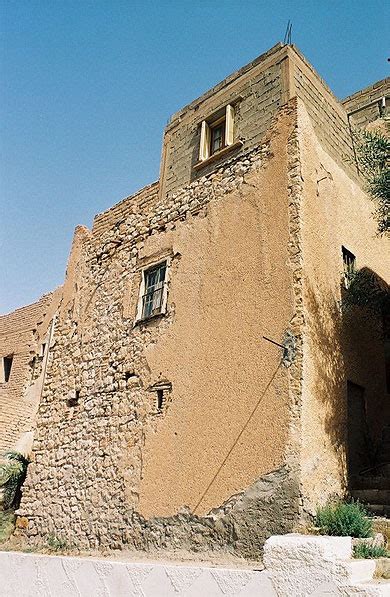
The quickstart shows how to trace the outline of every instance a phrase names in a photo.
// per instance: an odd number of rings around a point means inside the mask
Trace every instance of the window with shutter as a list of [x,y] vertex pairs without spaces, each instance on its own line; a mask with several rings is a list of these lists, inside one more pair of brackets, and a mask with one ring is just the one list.
[[199,153],[199,161],[205,161],[213,155],[229,146],[234,144],[234,109],[232,105],[227,105],[223,116],[216,119],[211,119],[202,121],[201,128],[201,135]]

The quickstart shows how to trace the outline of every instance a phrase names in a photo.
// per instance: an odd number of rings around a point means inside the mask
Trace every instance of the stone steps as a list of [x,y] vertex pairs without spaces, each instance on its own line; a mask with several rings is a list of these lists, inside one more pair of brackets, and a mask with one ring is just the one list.
[[390,489],[385,489],[363,488],[361,489],[355,489],[351,490],[351,494],[354,499],[358,500],[364,504],[388,506],[390,510]]
[[363,559],[352,559],[352,541],[350,537],[307,536],[293,534],[281,536],[274,536],[267,540],[264,550],[264,562],[276,592],[277,597],[292,597],[296,595],[301,595],[307,597],[322,597],[336,595],[347,597],[357,596],[364,597],[390,597],[390,581],[374,577],[377,567],[377,560]]
[[341,565],[345,567],[345,572],[349,583],[354,584],[358,583],[362,583],[372,581],[375,573],[376,568],[376,564],[375,560],[367,559],[357,559],[353,560],[347,561]]
[[386,489],[390,490],[390,476],[355,476],[351,478],[350,482],[351,488],[352,486],[351,493],[357,490],[368,489]]

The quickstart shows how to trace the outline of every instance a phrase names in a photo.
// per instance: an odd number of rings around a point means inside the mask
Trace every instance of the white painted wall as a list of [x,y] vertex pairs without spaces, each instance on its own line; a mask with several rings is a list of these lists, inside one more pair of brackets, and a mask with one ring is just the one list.
[[269,538],[265,545],[264,561],[267,570],[216,568],[197,565],[192,566],[175,564],[122,562],[104,559],[52,556],[14,552],[0,552],[0,597],[334,597],[390,597],[390,581],[374,580],[375,562],[371,560],[352,560],[352,538],[334,537],[320,537],[291,534]]
[[104,559],[65,557],[11,552],[0,552],[0,597],[261,597],[276,597],[267,572],[242,569],[212,568],[200,566],[164,565],[156,563],[138,563],[120,562]]

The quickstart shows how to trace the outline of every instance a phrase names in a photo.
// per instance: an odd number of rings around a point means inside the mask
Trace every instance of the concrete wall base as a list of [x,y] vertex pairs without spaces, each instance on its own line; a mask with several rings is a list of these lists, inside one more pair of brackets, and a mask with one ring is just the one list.
[[267,572],[243,569],[214,568],[203,566],[170,565],[152,562],[143,563],[121,562],[104,559],[52,556],[11,552],[0,552],[0,597],[90,597],[94,595],[101,597],[236,597],[276,597]]

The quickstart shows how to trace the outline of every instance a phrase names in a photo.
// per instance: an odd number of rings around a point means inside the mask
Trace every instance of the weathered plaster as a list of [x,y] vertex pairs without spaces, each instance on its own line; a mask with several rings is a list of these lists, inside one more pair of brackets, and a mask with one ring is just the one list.
[[53,317],[56,311],[61,295],[61,287],[54,292],[44,296],[36,303],[17,310],[12,313],[0,316],[0,357],[12,355],[13,359],[10,377],[8,382],[0,384],[0,451],[15,449],[27,454],[31,451],[35,420],[44,381],[47,352],[41,355],[42,343],[47,344]]

